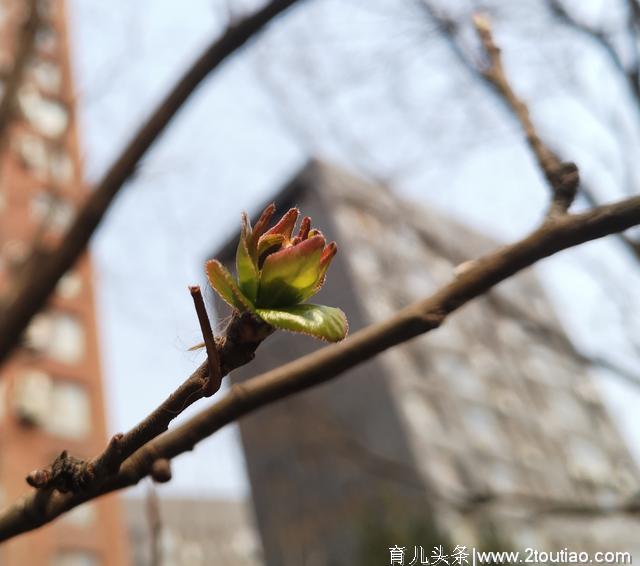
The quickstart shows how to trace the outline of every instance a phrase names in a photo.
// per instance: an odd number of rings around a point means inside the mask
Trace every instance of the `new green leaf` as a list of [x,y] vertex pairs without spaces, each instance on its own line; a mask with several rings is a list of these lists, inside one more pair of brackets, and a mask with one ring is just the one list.
[[348,324],[347,319],[343,311],[337,308],[311,304],[301,304],[289,307],[274,309],[256,309],[257,314],[269,324],[277,328],[294,332],[302,333],[331,342],[336,342],[344,339],[348,331]]

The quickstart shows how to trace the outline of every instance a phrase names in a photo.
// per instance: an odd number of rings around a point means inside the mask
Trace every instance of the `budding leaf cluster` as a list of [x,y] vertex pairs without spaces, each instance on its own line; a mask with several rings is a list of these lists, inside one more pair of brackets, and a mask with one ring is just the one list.
[[305,302],[322,288],[330,264],[337,251],[335,242],[327,243],[321,232],[311,226],[310,217],[303,218],[294,237],[294,230],[300,213],[296,208],[290,209],[273,227],[267,228],[275,210],[275,204],[267,207],[253,228],[246,214],[242,214],[242,230],[236,254],[236,265],[237,279],[216,259],[209,261],[206,266],[208,278],[215,291],[231,306],[241,312],[250,311],[275,328],[307,334],[331,342],[341,341],[348,333],[348,324],[345,314],[337,308]]

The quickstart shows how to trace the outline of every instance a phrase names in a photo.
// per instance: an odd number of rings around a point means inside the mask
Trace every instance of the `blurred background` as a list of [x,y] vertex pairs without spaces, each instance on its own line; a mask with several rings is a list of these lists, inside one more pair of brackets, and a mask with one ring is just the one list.
[[[187,285],[206,284],[203,265],[212,256],[229,262],[243,209],[255,216],[272,199],[282,208],[297,205],[341,248],[321,301],[345,309],[354,331],[434,291],[452,277],[456,265],[524,235],[544,217],[549,193],[517,123],[481,73],[486,64],[470,21],[478,10],[490,17],[511,84],[528,105],[541,137],[563,157],[579,164],[583,185],[575,210],[637,193],[640,120],[640,4],[634,0],[433,1],[429,0],[305,0],[283,14],[204,82],[146,157],[105,218],[85,258],[61,282],[49,308],[33,320],[21,349],[2,370],[0,381],[0,504],[6,505],[28,489],[23,476],[65,448],[82,457],[98,453],[108,434],[129,429],[162,401],[204,358],[188,348],[202,339]],[[405,563],[441,544],[449,555],[457,544],[492,550],[605,550],[638,552],[636,512],[639,476],[640,233],[632,231],[553,256],[459,312],[437,332],[390,351],[332,383],[243,419],[174,461],[172,482],[158,487],[148,483],[79,508],[56,523],[0,547],[0,563],[81,566],[135,564],[390,565],[390,546],[406,547]],[[13,119],[0,138],[0,295],[15,278],[32,247],[57,243],[87,193],[178,77],[212,39],[263,3],[243,0],[139,1],[51,0],[37,2],[38,24],[24,77],[16,91]],[[232,378],[242,380],[319,347],[306,337],[276,335],[261,346],[255,361]],[[6,89],[26,12],[25,1],[0,1],[0,61]],[[228,313],[206,293],[218,321]],[[193,406],[177,422],[199,411]]]

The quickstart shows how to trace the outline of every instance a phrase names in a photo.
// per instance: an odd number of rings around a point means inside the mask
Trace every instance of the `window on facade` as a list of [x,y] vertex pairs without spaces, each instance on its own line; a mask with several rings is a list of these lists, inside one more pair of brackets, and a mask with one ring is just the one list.
[[15,383],[14,398],[14,406],[16,417],[23,423],[34,426],[42,426],[45,424],[49,408],[52,385],[52,381],[49,375],[41,371],[36,370],[32,370],[24,373]]
[[17,147],[17,151],[24,165],[36,173],[41,178],[46,178],[48,174],[48,158],[47,149],[43,141],[36,136],[28,134],[24,134],[18,138]]
[[65,299],[71,299],[77,297],[82,290],[83,284],[82,278],[78,273],[72,272],[68,272],[62,277],[57,285],[56,289],[59,296]]
[[51,394],[50,403],[50,413],[46,423],[46,428],[50,433],[67,438],[82,438],[88,435],[91,423],[89,399],[85,388],[75,383],[59,381],[54,383]]
[[85,339],[84,328],[78,319],[70,314],[59,312],[49,312],[37,315],[27,329],[26,336],[26,345],[32,349],[57,361],[69,364],[77,363],[82,359],[85,349]]
[[82,385],[69,381],[54,379],[45,372],[38,370],[28,370],[19,376],[16,381],[14,395],[14,406],[16,417],[22,422],[29,425],[40,427],[52,434],[66,438],[79,439],[85,437],[90,431],[91,423],[89,398],[86,390]]
[[34,88],[30,84],[19,91],[18,100],[20,108],[25,117],[33,127],[35,129],[42,134],[51,137],[58,137],[63,134],[67,127],[69,119],[68,112],[65,106],[58,102],[44,97]]
[[74,217],[74,208],[72,204],[63,199],[59,198],[47,191],[43,191],[34,196],[31,203],[31,212],[34,219],[39,222],[45,222],[54,232],[64,232],[70,225]]
[[28,253],[28,246],[21,240],[11,239],[6,241],[0,250],[3,258],[8,263],[6,264],[16,266],[23,262],[26,258]]
[[96,524],[98,517],[97,510],[95,504],[88,502],[73,509],[67,513],[63,514],[59,521],[62,527],[71,526],[78,528],[85,528],[90,527]]
[[79,550],[66,550],[64,551],[59,551],[54,557],[51,566],[100,566],[102,562],[95,553],[89,551]]
[[47,53],[51,53],[55,51],[58,45],[58,37],[54,28],[50,25],[43,22],[39,27],[36,33],[35,40],[36,46],[38,49]]
[[505,440],[502,431],[502,427],[498,419],[492,410],[486,407],[478,405],[468,405],[462,408],[462,413],[466,426],[472,438],[478,446],[487,450],[499,452],[503,452],[505,448]]
[[592,442],[585,438],[574,438],[568,445],[568,453],[570,460],[573,474],[582,478],[594,481],[601,481],[608,477],[610,473],[607,456],[601,448]]
[[52,17],[54,13],[53,8],[53,4],[51,0],[38,0],[37,5],[37,9],[39,13],[40,17],[44,19]]
[[64,185],[68,183],[72,180],[73,172],[73,167],[70,159],[65,150],[58,150],[51,153],[50,164],[50,173],[51,177],[57,184]]
[[28,71],[38,87],[44,91],[51,93],[57,93],[60,91],[62,84],[62,75],[59,67],[54,63],[40,59],[34,59],[29,63]]

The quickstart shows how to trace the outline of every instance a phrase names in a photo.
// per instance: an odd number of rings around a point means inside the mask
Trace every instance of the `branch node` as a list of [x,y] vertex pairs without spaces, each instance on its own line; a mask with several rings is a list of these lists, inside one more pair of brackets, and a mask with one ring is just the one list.
[[60,493],[77,492],[82,491],[93,482],[95,475],[95,468],[92,462],[77,458],[69,455],[66,450],[60,453],[48,468],[41,469],[32,471],[27,477],[26,480],[29,485],[37,489],[57,489]]
[[172,478],[171,462],[167,459],[161,458],[162,459],[155,460],[152,465],[150,471],[150,475],[154,482],[159,483],[168,483]]

